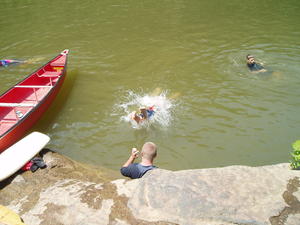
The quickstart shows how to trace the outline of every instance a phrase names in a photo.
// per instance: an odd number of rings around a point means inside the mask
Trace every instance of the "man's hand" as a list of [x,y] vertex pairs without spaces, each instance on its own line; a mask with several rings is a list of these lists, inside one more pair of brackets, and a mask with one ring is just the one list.
[[135,148],[132,148],[131,157],[135,158],[133,159],[138,158],[139,151]]
[[134,162],[135,159],[138,158],[139,151],[135,148],[132,148],[131,154],[129,158],[124,164],[122,167],[127,167]]

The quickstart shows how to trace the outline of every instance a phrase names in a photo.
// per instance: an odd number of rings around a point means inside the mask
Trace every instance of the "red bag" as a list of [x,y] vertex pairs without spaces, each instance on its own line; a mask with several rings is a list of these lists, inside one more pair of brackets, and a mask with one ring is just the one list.
[[34,162],[30,161],[26,163],[21,169],[22,171],[26,171],[30,170],[31,167],[33,163]]

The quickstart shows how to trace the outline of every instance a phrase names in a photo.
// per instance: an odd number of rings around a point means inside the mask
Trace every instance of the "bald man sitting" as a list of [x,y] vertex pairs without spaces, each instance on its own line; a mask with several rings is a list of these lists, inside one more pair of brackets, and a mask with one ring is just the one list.
[[141,152],[141,163],[134,163],[134,159],[138,158],[139,152],[136,148],[132,148],[131,156],[129,158],[122,167],[120,171],[123,176],[129,177],[133,179],[140,178],[147,172],[157,167],[153,165],[154,158],[156,157],[157,153],[157,147],[154,143],[150,142],[146,142],[143,146]]

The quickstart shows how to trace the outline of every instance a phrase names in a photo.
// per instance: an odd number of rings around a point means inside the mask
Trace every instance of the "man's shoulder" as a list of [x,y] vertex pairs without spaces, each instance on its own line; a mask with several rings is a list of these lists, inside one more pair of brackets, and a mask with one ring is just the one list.
[[142,172],[140,167],[138,163],[134,163],[132,164],[131,164],[126,167],[122,167],[121,170],[120,169],[122,175],[129,177],[133,179],[140,178],[142,176],[141,173]]
[[139,167],[137,166],[141,164],[138,163],[133,163],[128,166],[129,167],[133,167],[131,168]]
[[133,169],[137,169],[141,171],[148,170],[148,169],[157,168],[157,167],[153,165],[145,166],[140,163],[134,163],[130,164],[127,168]]
[[147,166],[143,166],[142,164],[138,163],[133,163],[126,167],[122,167],[121,170],[121,174],[128,177],[133,178],[133,179],[142,177],[147,171],[157,168],[157,167],[153,165]]
[[139,164],[136,166],[139,171],[144,174],[146,172],[153,169],[157,168],[157,167],[153,165],[145,166],[141,164]]
[[138,170],[139,168],[138,164],[139,165],[138,163],[133,163],[131,164],[126,167],[122,167],[121,170],[121,171],[124,170],[122,171],[127,171]]

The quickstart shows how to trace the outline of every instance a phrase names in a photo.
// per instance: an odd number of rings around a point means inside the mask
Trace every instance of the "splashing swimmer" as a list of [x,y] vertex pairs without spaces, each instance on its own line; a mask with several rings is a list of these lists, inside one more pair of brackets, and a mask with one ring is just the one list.
[[[173,95],[168,98],[166,97],[167,91],[161,92],[161,90],[157,88],[160,93],[157,92],[153,94],[142,94],[142,95],[129,91],[127,96],[125,96],[125,100],[122,100],[123,104],[119,104],[116,106],[126,114],[121,116],[121,121],[129,122],[133,129],[140,129],[144,128],[157,127],[165,128],[169,126],[172,120],[172,116],[174,111],[173,109],[177,104],[174,99],[176,97],[180,94]],[[172,96],[176,96],[173,99]]]
[[150,106],[152,107],[143,107],[139,109],[140,112],[133,111],[131,114],[131,119],[136,121],[138,124],[144,121],[148,120],[153,116],[154,116],[155,113],[154,106]]

